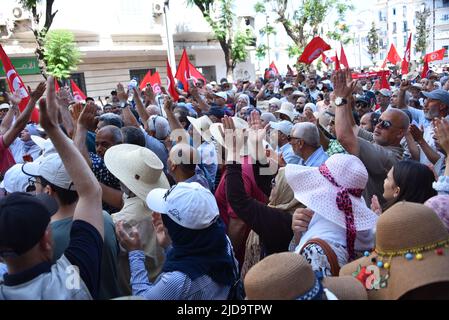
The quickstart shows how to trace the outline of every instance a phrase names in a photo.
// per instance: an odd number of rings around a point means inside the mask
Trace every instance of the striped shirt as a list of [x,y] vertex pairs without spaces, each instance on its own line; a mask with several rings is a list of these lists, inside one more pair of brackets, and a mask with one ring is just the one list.
[[[150,300],[226,300],[228,296],[231,286],[221,285],[216,283],[207,275],[201,276],[192,281],[188,275],[179,271],[165,272],[160,274],[154,283],[149,282],[145,265],[145,256],[144,251],[136,250],[129,252],[129,257],[131,276],[131,280],[132,294],[136,296],[141,296]],[[231,248],[228,245],[228,255]]]

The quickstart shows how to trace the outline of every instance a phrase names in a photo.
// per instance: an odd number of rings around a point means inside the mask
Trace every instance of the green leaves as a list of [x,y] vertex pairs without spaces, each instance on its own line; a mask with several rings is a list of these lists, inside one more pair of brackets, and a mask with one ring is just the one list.
[[31,8],[35,8],[38,2],[39,4],[40,0],[20,0],[19,3],[22,7],[30,11],[33,9]]
[[430,15],[430,10],[427,8],[423,8],[425,9],[421,12],[417,12],[416,15],[417,24],[416,31],[416,41],[415,48],[417,52],[425,53],[427,46],[428,38],[430,30],[430,28],[426,25],[427,19]]
[[75,43],[74,35],[70,31],[62,30],[55,30],[47,33],[44,44],[44,58],[47,68],[49,74],[59,79],[69,78],[71,72],[77,69],[77,65],[81,62],[80,58],[81,54]]
[[372,26],[368,34],[368,52],[369,52],[371,56],[371,59],[374,63],[374,57],[379,51],[379,39],[376,27],[374,22],[372,22]]

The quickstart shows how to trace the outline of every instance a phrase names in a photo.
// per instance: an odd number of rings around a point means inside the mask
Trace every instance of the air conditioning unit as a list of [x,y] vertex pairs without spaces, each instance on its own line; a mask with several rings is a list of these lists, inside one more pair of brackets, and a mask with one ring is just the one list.
[[164,12],[164,2],[162,1],[154,1],[152,7],[153,12],[153,16],[157,17],[158,16],[162,15]]
[[12,16],[11,18],[16,21],[28,20],[31,19],[30,14],[30,13],[26,11],[19,7],[16,7],[12,9]]

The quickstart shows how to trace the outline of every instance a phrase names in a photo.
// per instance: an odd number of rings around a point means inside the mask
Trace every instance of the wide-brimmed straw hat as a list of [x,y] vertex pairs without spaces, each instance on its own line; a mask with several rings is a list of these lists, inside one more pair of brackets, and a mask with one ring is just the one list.
[[194,128],[194,129],[200,133],[204,140],[208,141],[206,142],[211,142],[211,135],[209,129],[212,122],[208,116],[205,115],[199,118],[192,118],[194,117],[187,116],[187,118]]
[[279,113],[287,115],[290,119],[292,122],[294,119],[296,114],[295,111],[295,107],[292,103],[288,102],[284,102],[283,104],[282,102],[280,109],[276,111],[275,112],[275,113]]
[[[285,172],[287,181],[294,192],[295,198],[299,201],[318,214],[341,227],[346,229],[345,213],[339,209],[336,201],[338,194],[342,189],[333,184],[320,172],[320,168],[316,167],[308,167],[300,165],[287,164]],[[339,186],[346,189],[355,189],[364,190],[368,180],[368,172],[360,159],[352,155],[342,154],[335,154],[328,159],[325,164],[330,174]],[[359,197],[349,193],[348,195],[352,203],[352,210],[354,218],[354,224],[357,231],[369,230],[375,226],[378,216],[371,210],[367,207],[363,197]]]
[[428,285],[445,282],[449,282],[449,234],[439,217],[429,208],[421,204],[405,202],[399,202],[383,213],[379,218],[377,224],[376,243],[375,250],[371,253],[366,253],[364,257],[354,261],[342,267],[339,275],[352,275],[365,282],[370,274],[369,270],[373,268],[379,270],[377,277],[380,283],[378,289],[374,288],[368,291],[368,299],[396,299],[413,290]]
[[152,189],[159,188],[169,188],[169,183],[163,171],[163,164],[156,154],[147,148],[129,144],[122,144],[111,147],[107,150],[104,157],[105,164],[108,170],[115,176],[131,191],[138,197],[146,202],[146,196]]
[[[318,279],[311,266],[303,256],[295,253],[288,252],[284,252],[270,255],[253,266],[248,272],[244,280],[245,291],[248,300],[311,300],[326,299],[323,294],[323,287],[328,289],[332,293],[339,299],[344,300],[367,300],[367,294],[362,284],[354,278],[348,277],[327,277],[322,280]],[[328,300],[331,296],[326,294]]]

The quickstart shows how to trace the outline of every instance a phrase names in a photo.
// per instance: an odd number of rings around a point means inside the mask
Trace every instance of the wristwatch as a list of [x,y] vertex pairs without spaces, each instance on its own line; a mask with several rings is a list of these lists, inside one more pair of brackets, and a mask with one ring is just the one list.
[[335,101],[335,105],[339,107],[340,106],[346,105],[349,102],[344,98],[340,97],[336,97]]
[[123,108],[121,109],[125,108],[130,104],[126,102],[121,102],[120,104],[120,108]]

